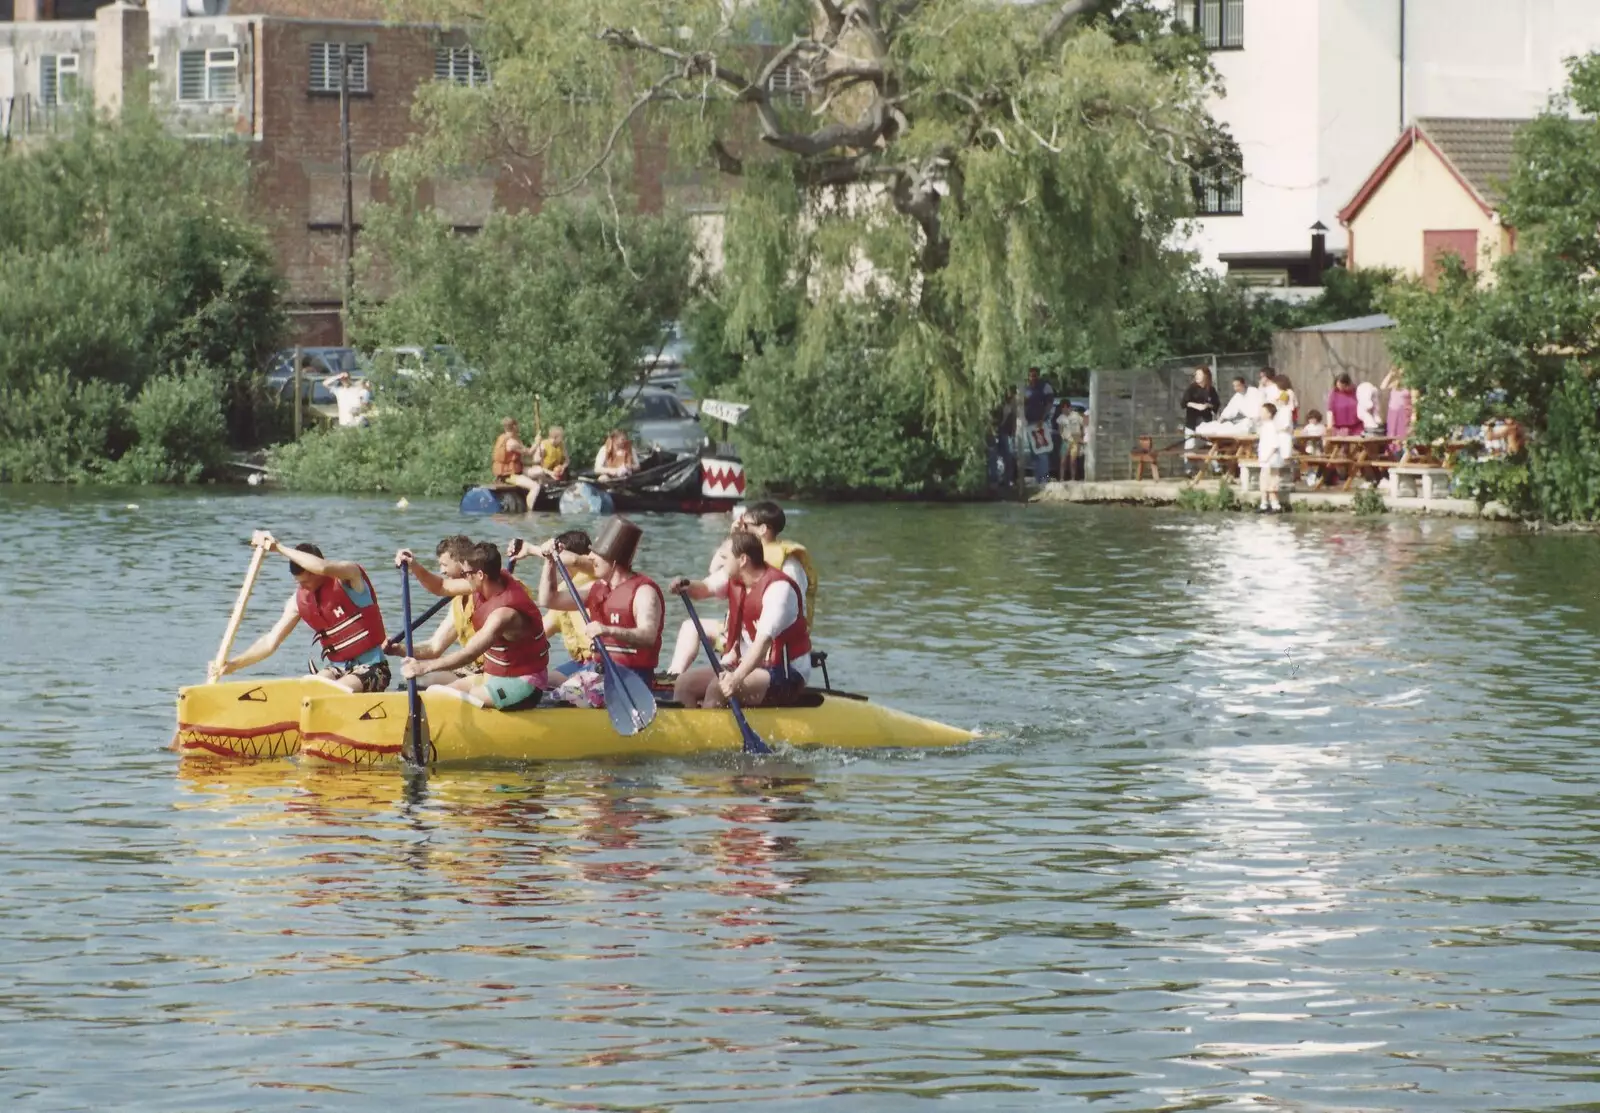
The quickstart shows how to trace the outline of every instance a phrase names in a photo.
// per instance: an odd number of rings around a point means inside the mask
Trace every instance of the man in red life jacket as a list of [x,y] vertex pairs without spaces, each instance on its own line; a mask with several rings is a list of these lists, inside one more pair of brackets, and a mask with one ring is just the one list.
[[[803,691],[810,678],[810,640],[801,591],[792,578],[767,563],[761,538],[742,529],[731,537],[730,577],[725,589],[729,602],[727,625],[729,648],[722,661],[730,669],[717,679],[709,666],[699,666],[680,675],[673,698],[687,706],[720,707],[733,697],[750,706],[793,703]],[[680,578],[668,586],[675,594],[689,586],[689,580]]]
[[391,672],[383,653],[385,632],[374,589],[360,564],[326,559],[318,547],[307,543],[286,549],[268,533],[257,533],[253,541],[289,560],[297,588],[275,625],[240,655],[224,663],[217,675],[232,673],[264,659],[277,650],[297,623],[304,620],[316,636],[328,664],[318,675],[335,681],[352,692],[382,692],[390,686]]
[[[578,588],[590,618],[581,633],[603,644],[616,667],[634,671],[649,685],[659,660],[665,607],[660,587],[650,578],[632,568],[642,532],[637,525],[622,517],[611,517],[589,548],[596,579]],[[555,571],[556,550],[554,540],[537,550],[545,559],[539,586],[539,606],[554,611],[576,611],[578,606]],[[594,682],[600,666],[597,658],[575,674],[576,687],[562,687],[574,696],[581,691],[591,705],[604,705],[600,687]]]
[[473,588],[471,622],[475,632],[465,645],[434,658],[405,658],[401,672],[407,680],[463,666],[482,657],[483,673],[463,676],[448,686],[500,710],[535,705],[546,687],[549,644],[545,634],[541,612],[523,584],[502,570],[500,550],[493,543],[479,542],[466,558],[467,580]]

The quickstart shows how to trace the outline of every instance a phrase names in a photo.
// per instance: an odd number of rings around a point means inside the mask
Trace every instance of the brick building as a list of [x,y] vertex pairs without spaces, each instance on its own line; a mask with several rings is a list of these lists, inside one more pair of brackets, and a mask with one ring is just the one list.
[[[176,132],[197,138],[234,137],[250,143],[256,170],[256,195],[287,281],[297,343],[340,343],[343,182],[339,117],[339,85],[343,53],[349,51],[353,210],[357,236],[365,206],[390,199],[380,160],[416,134],[412,105],[419,86],[431,80],[476,85],[487,77],[463,33],[434,26],[385,24],[380,0],[149,0],[148,6],[94,0],[0,0],[0,142],[40,141],[70,124],[88,98],[101,110],[115,111],[124,96],[145,86]],[[538,166],[511,164],[485,173],[436,178],[420,186],[419,197],[464,232],[480,228],[493,208],[514,212],[537,208]],[[637,143],[635,189],[645,209],[659,209],[664,201],[666,154],[663,146]],[[334,8],[354,18],[330,19],[316,15]],[[225,9],[226,15],[194,14]]]

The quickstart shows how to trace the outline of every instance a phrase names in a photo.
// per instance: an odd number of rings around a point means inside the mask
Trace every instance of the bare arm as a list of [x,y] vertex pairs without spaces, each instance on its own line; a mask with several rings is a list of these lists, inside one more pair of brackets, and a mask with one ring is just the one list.
[[254,642],[244,652],[224,663],[220,674],[224,675],[244,669],[268,657],[278,649],[300,619],[294,596],[291,595],[274,626]]
[[464,646],[432,659],[420,658],[407,662],[403,670],[408,679],[427,672],[451,670],[476,660],[498,637],[506,625],[517,616],[517,612],[508,606],[494,609],[482,626]]
[[[554,561],[561,558],[567,564],[566,558],[570,554],[562,553],[559,557],[547,556],[541,571],[537,601],[542,611],[576,611],[578,607],[571,594],[559,580]],[[589,589],[593,586],[592,582],[577,589],[580,598],[587,599]]]
[[296,566],[315,575],[327,576],[337,579],[349,587],[360,588],[364,586],[360,566],[352,562],[331,560],[293,548],[286,548],[274,538],[270,543],[270,551],[278,552]]

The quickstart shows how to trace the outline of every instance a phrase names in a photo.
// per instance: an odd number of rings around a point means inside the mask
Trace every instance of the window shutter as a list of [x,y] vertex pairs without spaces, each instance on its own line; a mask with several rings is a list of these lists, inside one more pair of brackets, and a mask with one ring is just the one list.
[[454,52],[452,48],[444,47],[438,47],[435,53],[435,64],[434,77],[435,81],[442,82],[453,80],[452,64]]
[[[367,48],[365,44],[345,44],[342,49],[350,51],[349,88],[352,92],[366,92],[368,87],[367,76]],[[335,73],[335,88],[338,88],[338,74]]]
[[178,96],[179,101],[199,101],[205,99],[206,68],[206,52],[199,50],[186,50],[179,53]]
[[1244,0],[1226,0],[1221,46],[1231,48],[1241,48],[1243,44],[1243,20]]
[[238,50],[229,48],[208,50],[205,55],[206,100],[224,102],[236,100],[238,91]]
[[[310,88],[314,91],[326,91],[330,88],[329,77],[330,59],[332,55],[333,44],[325,43],[312,43],[310,50]],[[331,87],[337,89],[335,82]]]
[[46,106],[55,106],[58,102],[58,79],[55,55],[40,55],[40,102]]
[[1222,30],[1221,25],[1223,0],[1201,0],[1201,33],[1206,47],[1217,47],[1222,45]]

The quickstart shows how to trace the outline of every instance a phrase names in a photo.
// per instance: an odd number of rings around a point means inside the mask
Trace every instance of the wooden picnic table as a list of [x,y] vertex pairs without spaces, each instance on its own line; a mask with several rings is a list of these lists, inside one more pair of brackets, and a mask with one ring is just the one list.
[[1374,483],[1381,481],[1382,473],[1394,463],[1382,458],[1393,439],[1383,435],[1348,436],[1328,435],[1322,438],[1325,452],[1323,460],[1326,467],[1337,469],[1345,473],[1341,489],[1348,490],[1362,473],[1370,473]]
[[1238,461],[1244,457],[1246,448],[1257,442],[1258,436],[1254,433],[1218,434],[1203,438],[1209,443],[1205,452],[1185,453],[1185,459],[1198,465],[1196,472],[1189,480],[1192,487],[1215,471],[1229,476],[1238,477]]
[[1401,463],[1418,467],[1436,467],[1453,469],[1457,459],[1463,452],[1478,447],[1477,442],[1462,440],[1437,440],[1426,444],[1412,442],[1408,443],[1400,459]]

